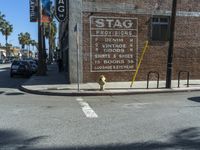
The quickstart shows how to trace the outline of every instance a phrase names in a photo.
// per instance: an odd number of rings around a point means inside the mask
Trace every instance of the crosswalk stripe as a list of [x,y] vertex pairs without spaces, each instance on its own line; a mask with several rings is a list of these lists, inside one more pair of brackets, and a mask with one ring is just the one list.
[[81,98],[76,98],[76,99],[79,103],[81,106],[82,110],[87,118],[98,118],[98,116],[95,112],[90,106],[88,106],[90,105]]

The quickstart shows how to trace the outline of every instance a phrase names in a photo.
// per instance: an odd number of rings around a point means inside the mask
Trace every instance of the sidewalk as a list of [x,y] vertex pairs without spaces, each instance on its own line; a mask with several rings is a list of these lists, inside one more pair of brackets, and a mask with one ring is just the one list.
[[99,87],[98,83],[88,83],[80,84],[80,91],[77,90],[78,88],[77,84],[67,84],[67,82],[64,73],[58,73],[56,64],[52,65],[48,66],[47,76],[32,76],[27,82],[23,84],[20,88],[22,91],[34,94],[46,95],[59,96],[91,96],[112,95],[122,95],[139,94],[158,93],[177,92],[196,91],[200,91],[200,80],[190,80],[190,85],[188,88],[186,85],[186,80],[181,80],[180,84],[180,88],[177,88],[178,84],[178,80],[172,81],[172,88],[170,89],[166,89],[165,86],[165,81],[160,81],[158,90],[156,87],[157,87],[157,82],[155,81],[150,81],[149,85],[149,89],[147,89],[147,81],[135,81],[132,88],[130,88],[130,82],[107,82],[105,86],[105,90],[103,91],[99,91]]

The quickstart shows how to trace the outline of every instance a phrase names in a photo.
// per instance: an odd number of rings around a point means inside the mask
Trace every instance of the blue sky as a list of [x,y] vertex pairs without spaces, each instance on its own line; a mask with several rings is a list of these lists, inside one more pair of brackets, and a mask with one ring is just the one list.
[[[20,46],[18,40],[18,34],[21,32],[28,32],[31,34],[31,38],[37,41],[37,23],[31,23],[29,17],[29,0],[0,0],[0,12],[6,15],[5,19],[10,22],[13,26],[13,33],[8,38],[8,43],[12,43],[14,47],[15,46]],[[4,38],[0,32],[0,43],[3,45],[5,45],[5,36]]]

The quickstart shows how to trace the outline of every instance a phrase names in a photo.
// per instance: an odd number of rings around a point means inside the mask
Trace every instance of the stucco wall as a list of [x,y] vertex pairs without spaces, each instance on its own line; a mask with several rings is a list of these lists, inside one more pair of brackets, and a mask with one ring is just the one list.
[[74,28],[77,23],[79,27],[80,36],[79,39],[80,42],[79,47],[80,52],[79,57],[79,68],[80,81],[82,82],[82,62],[82,26],[82,0],[69,0],[69,63],[70,81],[72,83],[76,83],[77,81],[77,50],[76,37],[76,33],[74,32]]

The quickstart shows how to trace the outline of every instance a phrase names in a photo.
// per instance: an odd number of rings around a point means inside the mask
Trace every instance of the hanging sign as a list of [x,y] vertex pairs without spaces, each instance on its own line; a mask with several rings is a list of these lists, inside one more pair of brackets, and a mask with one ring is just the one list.
[[29,1],[30,7],[30,22],[37,22],[38,14],[37,0],[31,0]]
[[49,0],[42,0],[42,4],[41,9],[42,7],[41,18],[41,22],[44,22],[49,23],[50,22],[51,10],[50,12],[51,5],[51,1]]
[[66,17],[67,9],[67,0],[55,0],[55,15],[58,21],[61,22],[65,21]]

